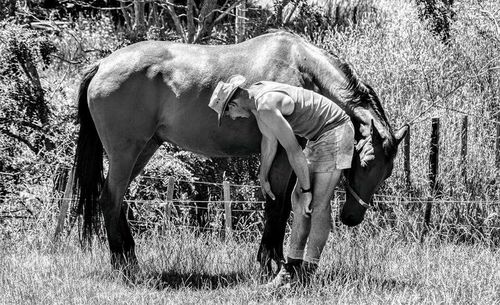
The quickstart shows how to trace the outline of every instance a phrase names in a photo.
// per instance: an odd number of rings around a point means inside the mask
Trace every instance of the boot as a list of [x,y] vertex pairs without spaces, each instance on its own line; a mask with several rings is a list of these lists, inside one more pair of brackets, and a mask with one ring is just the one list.
[[315,273],[318,267],[318,264],[305,261],[303,261],[301,265],[299,276],[299,280],[301,284],[306,286],[310,284],[311,280]]
[[298,284],[300,276],[301,270],[302,260],[288,260],[289,262],[283,264],[279,272],[275,278],[270,282],[262,286],[267,289],[273,289],[282,288],[287,289],[292,287]]

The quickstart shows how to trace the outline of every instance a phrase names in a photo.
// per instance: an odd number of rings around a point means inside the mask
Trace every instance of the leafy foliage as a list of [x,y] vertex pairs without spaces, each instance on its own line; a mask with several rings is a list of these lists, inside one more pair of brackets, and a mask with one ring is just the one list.
[[0,192],[6,193],[23,188],[32,188],[33,184],[49,177],[57,179],[58,173],[68,171],[63,167],[68,167],[72,145],[71,133],[74,129],[71,110],[63,107],[63,103],[51,103],[50,99],[58,95],[54,88],[46,88],[48,78],[44,75],[53,69],[52,55],[57,51],[54,43],[47,34],[27,29],[21,26],[10,23],[1,23],[0,28],[0,62],[6,63],[0,67],[0,149],[2,153],[0,160],[0,172],[7,172],[11,175],[2,174]]
[[419,14],[420,18],[428,23],[429,30],[434,34],[440,38],[443,42],[447,42],[450,38],[451,25],[455,15],[453,8],[454,0],[417,0],[419,7]]
[[[499,111],[498,54],[500,44],[494,0],[453,5],[454,12],[443,16],[453,17],[455,22],[448,22],[450,37],[445,45],[428,32],[429,21],[419,22],[420,8],[415,3],[401,2],[397,5],[384,1],[377,3],[369,1],[333,1],[322,7],[301,1],[277,1],[275,11],[249,6],[247,14],[247,37],[257,36],[272,27],[287,27],[302,34],[322,48],[331,50],[351,62],[363,79],[372,84],[381,97],[395,128],[411,119],[452,91],[448,106],[469,111],[479,117],[494,119],[493,115]],[[3,155],[0,160],[2,170],[16,173],[17,177],[9,186],[28,180],[20,178],[18,172],[27,170],[26,176],[35,172],[28,164],[39,164],[39,172],[45,172],[45,176],[52,176],[57,169],[71,166],[75,133],[73,99],[80,69],[86,64],[92,62],[129,43],[122,27],[109,17],[107,11],[92,9],[94,17],[78,18],[60,25],[52,24],[51,30],[33,31],[12,22],[1,24],[0,59],[7,64],[0,66],[0,123]],[[451,196],[489,196],[495,193],[494,138],[491,124],[475,118],[471,119],[470,140],[479,145],[469,148],[469,161],[466,166],[470,173],[465,184],[459,177],[457,155],[459,141],[456,122],[458,115],[453,115],[444,125],[441,179],[445,182],[445,193]],[[257,184],[256,173],[258,157],[240,160],[208,159],[166,145],[149,164],[143,174],[153,176],[175,175],[179,180],[220,182],[225,179],[237,184]],[[417,194],[427,194],[427,150],[428,134],[423,122],[412,129],[412,183]],[[139,186],[128,195],[132,198],[150,198],[163,196],[167,182],[139,179]],[[234,42],[234,16],[228,13],[227,19],[213,28],[212,35],[217,38],[206,43]],[[198,196],[217,198],[221,192],[179,184],[176,197],[194,198]],[[391,193],[404,193],[402,166],[397,163],[393,178],[389,179],[383,191]],[[160,24],[161,30],[171,31],[173,36],[162,36],[159,28],[149,27],[147,38],[163,39],[174,38],[176,30],[173,23]],[[175,8],[183,27],[188,26],[184,15],[187,6]],[[282,24],[290,8],[296,6],[295,11],[286,24]],[[444,116],[446,112],[433,109],[428,115]],[[38,77],[28,67],[29,61],[36,69]],[[49,9],[43,16],[52,16]],[[256,195],[248,193],[242,199]],[[155,23],[153,17],[146,22]],[[58,148],[54,151],[48,143]]]
[[46,38],[32,31],[27,31],[15,26],[7,27],[0,31],[0,61],[7,63],[0,68],[0,122],[0,131],[3,135],[14,139],[23,143],[36,154],[43,148],[50,150],[54,148],[52,141],[46,135],[51,132],[47,129],[50,113],[50,109],[45,100],[45,92],[41,85],[38,69],[46,67],[51,63],[49,55],[55,51],[54,45]]
[[9,18],[15,15],[16,7],[16,0],[6,0],[0,2],[0,21],[4,19]]

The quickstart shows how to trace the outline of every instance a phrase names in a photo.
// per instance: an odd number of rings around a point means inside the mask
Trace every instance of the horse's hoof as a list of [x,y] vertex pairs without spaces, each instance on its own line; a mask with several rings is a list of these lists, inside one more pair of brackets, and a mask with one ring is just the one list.
[[127,278],[135,278],[140,272],[140,268],[137,259],[135,255],[130,255],[126,256],[122,254],[111,254],[111,264],[113,269],[117,271],[122,275]]
[[266,281],[267,279],[275,277],[278,272],[281,268],[282,264],[282,261],[275,258],[271,258],[270,256],[265,256],[267,257],[260,257],[259,261],[261,268],[261,272],[262,276]]
[[117,277],[121,277],[125,282],[130,283],[136,283],[136,282],[141,280],[142,271],[139,265],[137,264],[129,264],[125,265],[120,266],[122,267],[116,268],[114,266],[114,272],[116,272],[117,276]]

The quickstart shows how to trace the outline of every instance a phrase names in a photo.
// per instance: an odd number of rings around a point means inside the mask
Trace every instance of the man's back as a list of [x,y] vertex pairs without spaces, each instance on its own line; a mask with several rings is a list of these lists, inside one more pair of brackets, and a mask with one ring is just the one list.
[[261,81],[252,85],[248,90],[250,94],[258,103],[260,98],[267,93],[276,92],[282,93],[287,95],[294,101],[294,109],[292,113],[288,115],[283,115],[292,128],[295,134],[310,140],[315,140],[321,133],[332,129],[340,125],[349,119],[346,113],[335,103],[321,95],[309,90],[281,83],[269,81]]

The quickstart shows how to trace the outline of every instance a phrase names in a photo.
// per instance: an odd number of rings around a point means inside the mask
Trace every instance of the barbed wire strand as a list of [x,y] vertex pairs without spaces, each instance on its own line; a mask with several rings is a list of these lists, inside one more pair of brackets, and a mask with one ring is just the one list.
[[[400,196],[382,195],[376,195],[374,199],[374,203],[426,203],[430,201],[434,203],[449,203],[472,204],[487,204],[500,205],[500,200],[471,200],[449,199],[441,199],[425,197],[413,197],[409,198]],[[255,201],[247,200],[204,200],[176,199],[168,200],[152,199],[148,200],[144,199],[138,199],[136,200],[130,199],[123,200],[128,203],[140,203],[144,204],[157,205],[176,202],[181,203],[192,203],[196,204],[201,203],[210,203],[214,204],[229,203],[240,203],[265,204],[265,201],[259,200]],[[11,195],[1,195],[0,199],[10,199],[17,200],[34,199],[41,200],[39,199],[66,201],[78,201],[74,198],[68,198],[52,196],[43,196],[25,193],[21,196]],[[377,200],[377,197],[384,197],[395,198],[392,200]],[[345,201],[345,199],[336,198],[331,200],[333,201],[337,200],[341,201]]]

